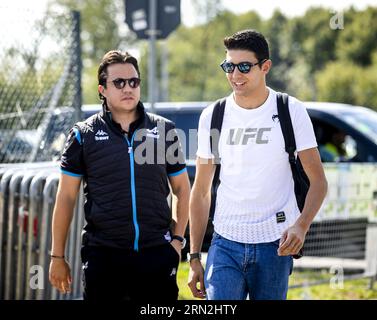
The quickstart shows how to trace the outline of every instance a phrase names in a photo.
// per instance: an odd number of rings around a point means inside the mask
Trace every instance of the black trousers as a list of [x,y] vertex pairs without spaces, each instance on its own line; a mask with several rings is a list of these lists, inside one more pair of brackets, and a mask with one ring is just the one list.
[[179,262],[179,256],[175,249],[168,243],[160,246],[140,250],[139,252],[109,248],[88,246],[82,247],[81,252],[83,271],[84,300],[95,301],[123,301],[127,300],[136,301],[175,301],[178,297],[177,274]]

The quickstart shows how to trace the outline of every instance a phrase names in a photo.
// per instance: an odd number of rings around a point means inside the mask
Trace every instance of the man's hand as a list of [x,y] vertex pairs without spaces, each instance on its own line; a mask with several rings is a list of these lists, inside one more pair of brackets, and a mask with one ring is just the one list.
[[63,259],[56,259],[52,258],[50,263],[49,276],[50,283],[58,290],[63,294],[72,292],[71,291],[71,285],[72,281],[71,276],[71,272],[69,264]]
[[[202,299],[204,299],[206,295],[205,291],[204,280],[204,270],[202,265],[199,259],[195,259],[190,262],[190,268],[188,281],[188,285],[194,297]],[[199,289],[197,288],[197,284],[199,281]]]
[[182,244],[179,240],[173,239],[170,243],[176,251],[178,253],[179,257],[179,261],[181,261],[181,256]]
[[294,255],[298,254],[304,243],[306,234],[308,229],[296,223],[285,231],[281,237],[278,252],[278,256],[285,256]]

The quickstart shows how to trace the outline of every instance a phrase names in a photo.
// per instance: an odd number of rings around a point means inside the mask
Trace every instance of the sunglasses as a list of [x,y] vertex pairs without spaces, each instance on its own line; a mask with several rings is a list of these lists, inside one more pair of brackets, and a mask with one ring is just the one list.
[[236,66],[240,72],[245,74],[249,72],[250,72],[251,68],[257,65],[263,64],[263,63],[268,60],[266,59],[263,60],[258,62],[253,64],[254,63],[246,62],[241,62],[237,64],[232,63],[225,60],[220,64],[221,67],[225,73],[233,73],[235,69]]
[[126,86],[127,82],[129,86],[134,89],[140,86],[141,79],[139,78],[133,77],[135,78],[124,79],[126,78],[117,78],[111,81],[117,89],[122,89]]

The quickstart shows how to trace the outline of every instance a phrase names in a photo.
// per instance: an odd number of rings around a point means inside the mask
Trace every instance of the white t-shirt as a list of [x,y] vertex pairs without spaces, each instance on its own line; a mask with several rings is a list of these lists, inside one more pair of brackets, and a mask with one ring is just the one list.
[[[300,213],[295,198],[292,174],[285,148],[284,140],[277,114],[276,92],[269,88],[269,95],[264,104],[255,109],[244,109],[236,104],[232,94],[227,97],[221,133],[219,143],[219,155],[221,159],[220,184],[217,193],[216,207],[214,219],[214,230],[227,239],[243,243],[257,243],[270,242],[279,239],[284,231],[295,222]],[[289,96],[289,109],[291,117],[296,141],[297,151],[317,147],[313,126],[303,103]],[[203,110],[199,120],[197,156],[206,159],[213,158],[210,148],[209,136],[211,120],[214,103]],[[284,222],[278,222],[277,213],[283,211],[286,218]]]

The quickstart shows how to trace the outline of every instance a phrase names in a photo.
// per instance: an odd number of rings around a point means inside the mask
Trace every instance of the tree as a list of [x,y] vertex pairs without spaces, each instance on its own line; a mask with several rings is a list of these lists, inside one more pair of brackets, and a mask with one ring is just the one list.
[[357,75],[357,80],[354,91],[355,93],[357,104],[369,107],[377,111],[377,51],[372,54],[371,60],[372,64],[368,67],[364,67],[362,72]]
[[193,7],[194,7],[195,14],[198,24],[207,24],[219,15],[224,9],[223,5],[222,0],[209,0],[205,1],[199,0],[192,0],[191,2]]
[[294,49],[293,59],[296,60],[299,56],[303,56],[308,63],[312,73],[322,69],[326,64],[326,63],[335,59],[336,55],[335,53],[338,35],[343,31],[340,29],[334,30],[330,28],[329,23],[333,13],[327,9],[321,8],[309,8],[304,15],[304,16],[292,19],[290,31],[291,35],[291,44]]
[[248,12],[239,16],[228,11],[222,11],[213,19],[205,25],[199,25],[192,27],[181,26],[168,40],[169,53],[170,97],[172,101],[212,101],[231,92],[223,72],[219,65],[225,58],[225,49],[223,43],[224,36],[230,35],[237,31],[248,28],[251,26],[258,30],[261,25],[261,18],[254,12]]
[[80,11],[81,17],[81,44],[83,67],[83,94],[83,99],[84,103],[99,103],[97,91],[97,71],[98,65],[103,55],[109,50],[126,48],[135,42],[135,37],[131,32],[121,33],[124,16],[124,2],[121,0],[50,0],[49,5],[49,11],[54,12],[63,10],[67,11],[72,10]]
[[270,19],[266,21],[265,28],[265,35],[268,41],[270,49],[270,59],[272,60],[273,66],[267,77],[268,85],[276,89],[277,90],[286,91],[288,83],[287,76],[288,78],[288,71],[289,61],[285,61],[284,53],[286,49],[287,41],[287,33],[283,32],[287,29],[287,25],[288,19],[278,10],[276,10]]
[[125,39],[122,38],[120,32],[119,22],[117,18],[119,14],[124,14],[124,8],[123,1],[119,0],[50,0],[49,6],[49,10],[53,12],[59,10],[59,7],[67,10],[75,10],[80,11],[81,17],[81,36],[83,57],[84,61],[88,59],[92,62],[97,61],[109,50],[117,48],[122,44],[131,40],[134,39],[131,34],[127,34]]
[[360,12],[352,10],[353,16],[351,22],[345,21],[345,27],[340,34],[336,52],[337,57],[341,60],[346,60],[351,61],[359,65],[364,66],[370,65],[372,61],[372,57],[375,52],[377,52],[377,7],[370,7],[365,10]]
[[361,68],[352,64],[351,64],[345,69],[343,64],[339,62],[333,62],[328,64],[324,70],[316,75],[316,82],[318,90],[318,101],[339,102],[351,104],[356,104],[357,102],[354,89],[357,82],[356,76],[362,72]]

